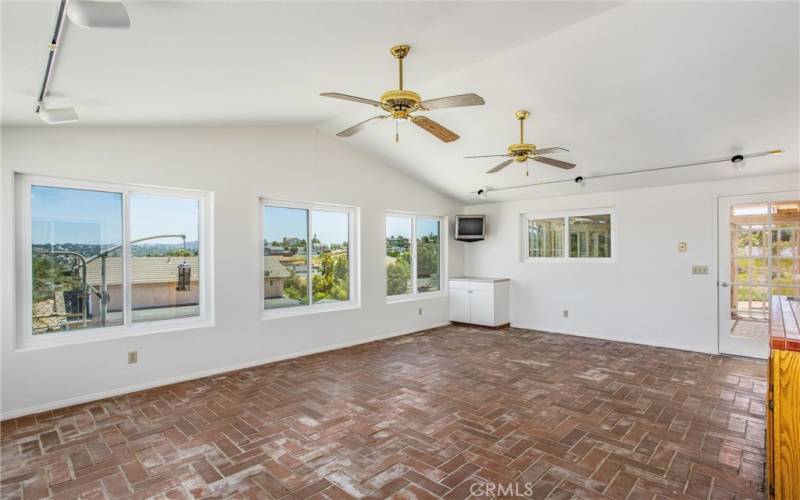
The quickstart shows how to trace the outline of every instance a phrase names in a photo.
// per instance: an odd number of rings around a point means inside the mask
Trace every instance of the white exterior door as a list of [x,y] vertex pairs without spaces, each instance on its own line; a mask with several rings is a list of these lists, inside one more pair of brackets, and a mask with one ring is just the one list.
[[470,323],[470,297],[469,290],[457,288],[450,288],[449,293],[449,313],[451,321],[466,323]]
[[798,191],[718,198],[718,346],[721,353],[761,358],[767,358],[769,349],[769,333],[768,324],[771,296],[776,295],[800,295],[800,195]]

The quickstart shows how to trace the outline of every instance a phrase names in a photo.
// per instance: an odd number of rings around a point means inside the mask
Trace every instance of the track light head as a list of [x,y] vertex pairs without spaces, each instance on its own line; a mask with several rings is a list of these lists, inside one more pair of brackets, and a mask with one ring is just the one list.
[[66,11],[69,18],[73,23],[85,28],[99,28],[128,29],[130,26],[130,20],[126,9],[122,3],[117,1],[75,0],[69,0],[67,4]]
[[585,188],[586,186],[586,182],[584,177],[582,176],[577,176],[576,178],[575,176],[574,182],[580,186],[580,187]]
[[489,188],[479,188],[476,193],[479,198],[483,199],[487,199],[488,189]]
[[43,122],[51,125],[75,122],[79,120],[77,113],[74,108],[69,107],[65,108],[47,108],[41,100],[38,104],[38,113]]

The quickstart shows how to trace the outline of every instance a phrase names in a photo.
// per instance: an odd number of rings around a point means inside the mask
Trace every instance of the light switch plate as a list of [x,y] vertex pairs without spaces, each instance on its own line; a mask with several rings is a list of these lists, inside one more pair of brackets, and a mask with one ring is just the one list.
[[686,252],[688,248],[688,246],[686,242],[679,242],[678,245],[678,251],[681,252]]
[[692,268],[692,274],[697,275],[705,275],[709,274],[709,266],[705,265],[693,265]]

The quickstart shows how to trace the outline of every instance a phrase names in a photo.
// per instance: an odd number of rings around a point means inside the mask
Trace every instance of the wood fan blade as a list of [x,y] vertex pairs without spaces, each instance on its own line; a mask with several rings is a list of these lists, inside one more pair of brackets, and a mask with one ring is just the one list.
[[485,103],[484,99],[479,95],[472,93],[457,95],[433,99],[422,101],[420,104],[423,109],[429,110],[480,105],[486,104]]
[[507,157],[510,155],[506,154],[501,154],[499,155],[488,155],[474,156],[470,156],[462,157],[465,159],[486,158],[501,157]]
[[498,172],[510,164],[515,160],[513,158],[503,162],[486,172],[488,174],[490,174]]
[[339,137],[349,137],[363,130],[366,126],[379,120],[386,119],[389,115],[379,115],[370,118],[355,125],[336,134]]
[[547,148],[537,149],[535,151],[535,155],[538,156],[538,155],[551,154],[557,152],[563,151],[564,152],[569,152],[569,150],[565,148],[559,147],[551,147]]
[[571,163],[546,157],[540,156],[533,157],[528,157],[535,161],[553,166],[564,169],[573,169],[576,165]]
[[321,96],[339,99],[351,101],[366,104],[380,108],[382,108],[382,104],[378,101],[373,100],[339,93],[322,93]]
[[424,116],[411,117],[412,122],[430,133],[442,141],[448,143],[457,140],[460,136],[436,122]]

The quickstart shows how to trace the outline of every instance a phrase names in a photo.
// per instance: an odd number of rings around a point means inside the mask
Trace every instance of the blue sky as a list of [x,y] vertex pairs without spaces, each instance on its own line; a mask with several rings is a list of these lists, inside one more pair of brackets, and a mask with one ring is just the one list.
[[[388,216],[386,224],[386,236],[402,236],[411,239],[411,218],[397,217]],[[439,234],[438,225],[439,221],[435,219],[429,219],[418,217],[416,221],[417,231],[417,235],[420,236],[435,234]]]
[[[73,189],[33,186],[31,192],[32,240],[33,244],[58,243],[74,243],[112,245],[120,244],[122,240],[122,195],[118,193]],[[189,199],[156,197],[133,194],[131,198],[131,239],[162,234],[185,234],[188,241],[196,241],[198,237],[198,201]],[[180,238],[154,240],[146,243],[179,243]]]
[[[282,241],[284,237],[294,237],[305,240],[308,212],[304,209],[299,209],[269,206],[264,208],[264,237],[268,242],[277,241]],[[348,214],[343,212],[313,211],[313,231],[321,243],[342,243],[348,241]]]
[[[139,238],[164,234],[185,234],[187,242],[198,241],[199,206],[197,200],[182,198],[170,198],[141,195],[132,195],[130,199],[131,213],[131,239],[135,240]],[[181,243],[181,238],[164,238],[148,241],[142,243]]]
[[33,186],[31,192],[32,240],[33,244],[60,243],[107,244],[120,244],[122,239],[122,195],[117,193]]

